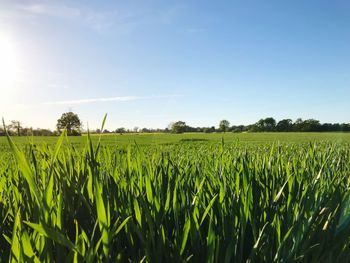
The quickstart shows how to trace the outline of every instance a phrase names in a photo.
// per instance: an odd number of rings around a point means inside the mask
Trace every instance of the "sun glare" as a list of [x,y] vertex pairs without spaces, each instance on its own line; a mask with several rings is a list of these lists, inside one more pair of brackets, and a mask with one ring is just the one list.
[[0,35],[0,90],[4,90],[9,91],[14,88],[14,82],[16,81],[16,77],[18,70],[17,62],[17,58],[14,46],[13,45],[9,39],[5,37]]

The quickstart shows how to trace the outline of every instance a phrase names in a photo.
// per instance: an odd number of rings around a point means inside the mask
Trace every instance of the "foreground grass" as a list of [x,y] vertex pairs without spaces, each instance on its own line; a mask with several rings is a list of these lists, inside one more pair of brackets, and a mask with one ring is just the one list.
[[[177,141],[169,142],[169,138],[160,145],[150,143],[114,146],[112,137],[102,136],[100,145],[99,138],[75,138],[67,140],[64,136],[47,145],[34,142],[18,149],[10,140],[11,154],[4,155],[0,164],[0,261],[27,262],[117,262],[135,261],[154,262],[296,262],[348,262],[350,257],[350,208],[349,195],[350,151],[348,138],[327,140],[323,138],[301,140],[296,133],[295,141],[290,137],[280,143],[264,142],[261,138],[249,141],[250,137],[228,140],[223,145],[219,136],[207,141],[190,140],[194,138],[205,139],[197,134],[179,137]],[[79,145],[73,140],[80,140]]]

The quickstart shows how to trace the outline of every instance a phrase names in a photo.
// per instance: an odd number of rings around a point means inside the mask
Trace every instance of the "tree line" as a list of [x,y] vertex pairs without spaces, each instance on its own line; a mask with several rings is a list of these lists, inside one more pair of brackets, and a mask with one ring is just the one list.
[[269,118],[261,119],[256,123],[250,127],[250,131],[261,132],[259,131],[267,132],[271,131],[272,132],[346,132],[350,131],[350,123],[320,123],[320,121],[315,119],[308,119],[304,120],[300,118],[296,119],[294,122],[290,119],[284,119],[277,122],[272,118],[270,116]]
[[56,136],[61,133],[63,129],[66,129],[68,135],[75,136],[81,135],[82,123],[78,115],[72,112],[67,112],[62,114],[60,118],[57,121],[56,128],[57,129],[53,131],[49,129],[45,129],[28,127],[23,127],[20,121],[12,120],[9,124],[2,128],[0,126],[0,136],[5,136],[7,131],[7,133],[12,136],[16,135],[17,136]]
[[217,129],[215,126],[209,127],[192,127],[188,126],[184,121],[180,121],[173,123],[171,127],[171,131],[175,133],[190,132],[208,132],[206,133],[215,132],[350,132],[350,123],[322,123],[318,120],[312,119],[308,119],[304,120],[300,118],[293,122],[291,119],[283,119],[277,122],[274,118],[270,117],[260,119],[258,122],[248,125],[236,125],[230,126],[229,121],[225,120],[220,121]]
[[[117,133],[121,134],[128,133],[151,133],[155,132],[172,133],[197,132],[211,133],[216,132],[350,132],[350,123],[320,123],[320,121],[315,119],[308,119],[304,120],[299,118],[294,121],[290,119],[284,119],[277,121],[271,117],[263,118],[253,124],[247,125],[232,125],[231,127],[229,120],[221,120],[217,127],[213,126],[207,127],[192,127],[186,124],[186,122],[182,121],[173,122],[164,129],[154,129],[134,127],[132,130],[121,127],[111,131],[106,129],[102,131],[98,129],[90,131],[90,133]],[[0,136],[5,134],[5,129],[10,135],[25,136],[55,136],[60,134],[64,128],[67,130],[68,135],[81,135],[82,131],[82,123],[78,115],[72,112],[65,112],[57,121],[56,130],[44,129],[23,127],[20,121],[13,120],[3,128],[0,128]]]

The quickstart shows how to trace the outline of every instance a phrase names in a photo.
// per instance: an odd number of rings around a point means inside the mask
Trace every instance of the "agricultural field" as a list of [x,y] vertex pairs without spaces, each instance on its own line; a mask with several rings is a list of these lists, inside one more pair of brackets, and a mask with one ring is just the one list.
[[[234,133],[229,132],[225,133],[185,133],[181,134],[161,133],[152,133],[110,134],[102,134],[101,139],[102,145],[107,146],[126,146],[130,144],[147,145],[181,144],[186,142],[217,143],[224,139],[225,143],[230,143],[239,141],[244,143],[263,144],[276,142],[287,143],[299,143],[324,141],[335,142],[350,142],[350,133],[339,133],[335,132],[331,133],[297,133],[293,132],[289,133],[276,132],[266,133]],[[41,136],[28,137],[24,136],[18,137],[14,137],[12,137],[13,141],[19,145],[31,144],[42,145],[55,145],[59,137]],[[69,137],[69,143],[75,146],[84,147],[88,136],[84,133],[83,136],[76,136]],[[0,135],[0,147],[9,148],[6,137]],[[94,142],[100,139],[98,135],[91,135],[92,142]]]
[[213,134],[189,133],[185,134],[140,134],[67,137],[0,137],[0,262],[249,262],[349,262],[350,254],[350,133],[217,133]]

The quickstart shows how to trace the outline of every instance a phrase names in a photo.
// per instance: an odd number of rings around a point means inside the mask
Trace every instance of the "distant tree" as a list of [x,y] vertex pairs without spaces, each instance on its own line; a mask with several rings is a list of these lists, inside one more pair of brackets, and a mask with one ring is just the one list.
[[33,130],[32,128],[24,127],[23,127],[20,132],[20,134],[25,136],[29,136],[33,135]]
[[122,127],[118,128],[114,131],[117,133],[121,134],[126,133],[126,129]]
[[166,128],[165,129],[169,131],[172,131],[172,128],[175,122],[170,122]]
[[11,124],[8,125],[7,128],[10,133],[11,134],[13,135],[14,134],[18,136],[22,135],[21,134],[22,127],[20,122],[17,120],[13,120],[12,119]]
[[81,135],[80,130],[82,126],[82,124],[77,114],[76,114],[72,112],[67,112],[62,114],[61,118],[57,120],[57,130],[61,132],[62,130],[66,128],[67,130],[67,134],[70,135]]
[[203,128],[203,132],[207,133],[211,133],[215,132],[215,127],[213,126],[211,127],[209,127]]
[[293,125],[293,123],[291,119],[284,119],[280,121],[279,121],[276,126],[276,130],[280,132],[287,132],[292,131]]
[[34,136],[54,136],[55,134],[55,133],[48,129],[30,129],[31,134]]
[[[332,131],[344,131],[344,129],[342,129],[342,124],[336,123],[335,122],[332,126]],[[322,127],[323,128],[321,124],[319,122],[318,131],[322,131]]]
[[228,131],[228,130],[230,126],[230,125],[229,121],[225,120],[221,120],[219,124],[219,129],[224,132]]
[[341,124],[340,125],[340,130],[343,131],[350,131],[350,123],[345,124],[347,123],[343,123]]
[[134,132],[137,133],[139,129],[139,127],[135,126],[133,129]]
[[276,127],[276,120],[274,118],[270,117],[264,119],[260,119],[253,127],[253,131],[257,131],[268,132],[274,131]]
[[315,132],[320,131],[322,126],[321,125],[319,120],[312,119],[308,119],[304,121],[303,121],[300,132],[301,131],[306,132]]
[[274,130],[276,126],[276,120],[274,118],[270,117],[269,118],[265,118],[265,127],[267,131],[274,131]]
[[302,130],[303,125],[303,121],[302,118],[297,118],[295,122],[293,124],[293,131],[297,132]]
[[201,132],[201,128],[199,127],[193,127],[186,125],[185,130],[185,132]]
[[107,134],[111,132],[110,131],[106,129],[105,130],[104,128],[103,133]]
[[173,123],[171,127],[171,131],[174,133],[182,133],[186,131],[186,123],[182,121],[178,121],[174,123]]
[[245,131],[247,129],[246,126],[242,125],[237,125],[239,126],[232,126],[230,129],[232,132],[237,133]]

